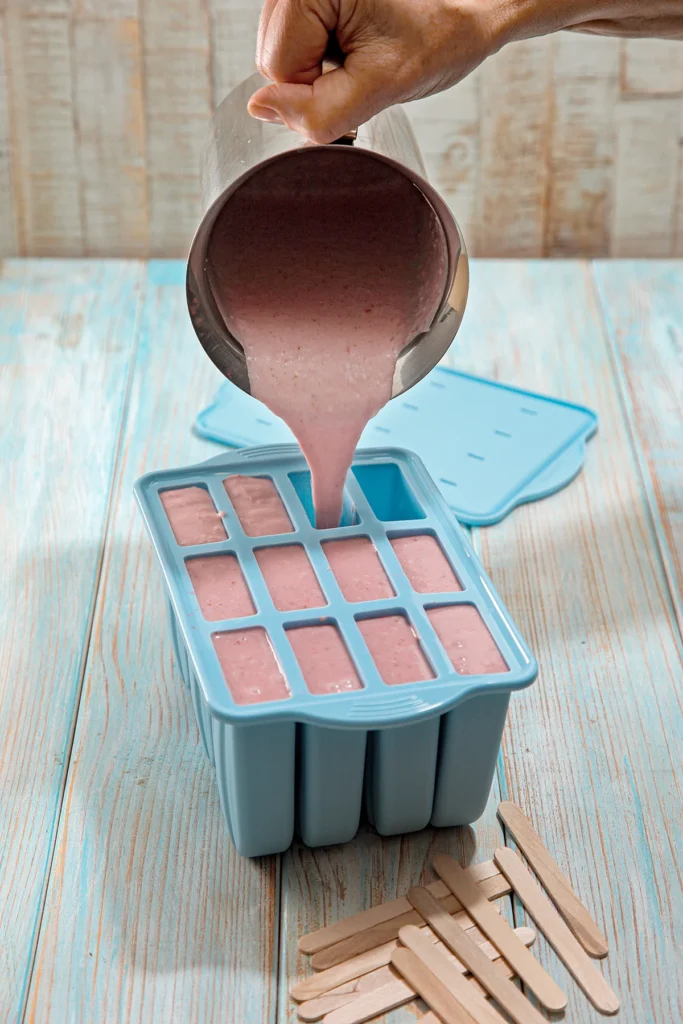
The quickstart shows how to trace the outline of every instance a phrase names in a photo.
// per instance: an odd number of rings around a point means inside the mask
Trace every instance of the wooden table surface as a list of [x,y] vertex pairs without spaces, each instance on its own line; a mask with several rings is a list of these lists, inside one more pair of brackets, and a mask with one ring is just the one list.
[[[189,328],[179,262],[5,262],[0,279],[0,464],[2,468],[0,616],[0,1021],[284,1024],[297,1019],[286,990],[304,966],[295,950],[299,933],[396,895],[430,874],[431,855],[445,849],[475,861],[488,859],[502,840],[494,809],[501,796],[525,807],[609,936],[612,953],[604,969],[624,1002],[620,1020],[634,1024],[668,1024],[683,1019],[682,783],[683,463],[683,263],[478,262],[473,265],[471,302],[451,357],[457,367],[586,404],[600,412],[601,426],[580,477],[559,495],[517,510],[502,525],[472,532],[476,546],[541,664],[538,684],[513,699],[488,814],[473,829],[433,831],[383,840],[367,829],[346,847],[310,851],[297,846],[284,856],[249,862],[235,856],[224,827],[212,772],[201,750],[191,702],[174,666],[159,576],[132,497],[132,483],[144,471],[192,462],[217,450],[191,433],[192,419],[220,382]],[[556,959],[542,956],[569,994],[568,1024],[599,1019]],[[384,1018],[392,1024],[416,1019],[408,1007]]]

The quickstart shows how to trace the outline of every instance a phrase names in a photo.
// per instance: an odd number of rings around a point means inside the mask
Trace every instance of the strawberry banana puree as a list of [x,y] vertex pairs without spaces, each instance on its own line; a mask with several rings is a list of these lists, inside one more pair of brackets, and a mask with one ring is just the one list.
[[391,397],[396,358],[402,349],[430,326],[444,293],[448,255],[444,235],[435,213],[420,191],[400,171],[355,151],[343,147],[289,155],[264,169],[239,188],[218,218],[212,234],[208,259],[214,296],[229,329],[245,348],[252,394],[286,422],[298,440],[311,470],[317,527],[336,527],[340,520],[344,481],[363,427]]

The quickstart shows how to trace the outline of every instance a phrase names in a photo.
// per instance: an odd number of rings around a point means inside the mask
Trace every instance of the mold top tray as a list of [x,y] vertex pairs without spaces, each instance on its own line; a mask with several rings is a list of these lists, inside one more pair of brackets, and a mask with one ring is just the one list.
[[[591,409],[438,366],[406,394],[388,403],[365,429],[358,446],[388,445],[408,448],[419,455],[459,521],[471,526],[489,526],[499,521],[520,504],[548,496],[566,485],[578,474],[584,462],[586,441],[597,431],[598,418]],[[198,415],[195,428],[200,435],[236,447],[293,441],[289,428],[251,396],[226,381],[212,404]]]
[[[374,449],[358,452],[347,481],[342,523],[338,529],[321,531],[314,529],[309,473],[298,448],[290,444],[226,453],[197,466],[148,474],[136,483],[136,496],[162,567],[170,599],[210,712],[225,722],[246,724],[289,720],[339,727],[375,729],[445,712],[466,698],[486,693],[509,692],[531,684],[538,668],[441,494],[416,456],[400,449]],[[339,692],[315,693],[308,687],[299,665],[306,626],[331,626],[342,641],[355,683]],[[345,600],[346,583],[334,566],[330,542],[366,537],[379,558],[379,570],[390,585],[376,600]],[[435,537],[459,583],[431,593],[415,590],[407,575],[420,587],[401,554],[397,539],[417,535]],[[222,672],[240,664],[257,677],[262,651],[250,656],[239,644],[253,641],[257,633],[268,640],[288,689],[259,694],[254,703],[237,703]],[[296,547],[304,557],[315,597],[304,610],[287,610],[287,601],[266,583],[267,550]],[[392,633],[398,649],[408,634],[414,657],[432,678],[389,686],[370,636],[381,618],[399,631]],[[481,627],[493,652],[484,674],[461,674],[478,668],[462,668],[455,645],[443,636],[443,619],[451,616],[463,621],[466,632]],[[229,483],[233,477],[249,478],[248,487],[274,486],[281,497],[280,514],[248,532],[243,528],[239,496]],[[221,617],[227,607],[219,601],[208,617],[201,586],[216,576],[210,559],[222,555],[221,572],[228,572],[231,618]],[[193,535],[183,514],[173,514],[173,504],[184,491],[183,506],[200,526],[200,534]],[[330,651],[331,664],[339,652]]]

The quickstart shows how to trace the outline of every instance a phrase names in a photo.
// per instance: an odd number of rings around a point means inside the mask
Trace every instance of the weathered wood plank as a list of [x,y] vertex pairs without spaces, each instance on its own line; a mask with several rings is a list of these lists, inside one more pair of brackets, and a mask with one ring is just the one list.
[[683,435],[681,428],[683,413],[683,267],[682,263],[620,262],[599,262],[593,268],[631,428],[649,503],[678,617],[683,631]]
[[7,64],[7,39],[6,16],[0,7],[0,258],[16,255],[18,246],[12,161],[12,141],[8,93],[9,83]]
[[256,42],[261,5],[252,3],[247,0],[208,0],[211,19],[211,39],[214,95],[216,104],[220,102],[227,93],[255,70],[255,56]]
[[681,101],[679,97],[635,98],[621,101],[616,108],[617,146],[613,228],[609,255],[623,257],[669,256],[674,254],[676,227],[676,206],[679,170],[679,141],[681,125]]
[[149,247],[149,233],[145,147],[145,114],[144,110],[140,24],[136,18],[97,18],[84,16],[75,20],[72,31],[78,154],[81,182],[85,250],[88,255],[146,255]]
[[615,140],[614,111],[618,93],[619,51],[616,40],[559,33],[553,40],[553,114],[550,135],[550,161],[547,222],[545,231],[544,252],[556,255],[590,255],[607,253],[609,245]]
[[150,256],[185,256],[199,219],[200,193],[199,165],[201,153],[213,104],[212,67],[210,28],[206,0],[147,0],[143,6],[144,66],[147,125],[147,161],[149,180],[150,224]]
[[0,794],[0,980],[0,1021],[21,1020],[60,812],[101,561],[112,474],[136,324],[143,268],[129,263],[40,262],[5,262],[0,275],[0,452],[5,484],[0,510],[3,562],[0,578]]
[[30,16],[35,4],[27,10],[20,6],[10,6],[7,12],[7,61],[15,177],[14,181],[19,255],[79,255],[83,253],[84,239],[73,103],[73,83],[69,19],[59,14],[60,5],[49,5],[50,16]]
[[552,97],[551,82],[551,39],[545,38],[526,41],[509,46],[483,65],[482,79],[479,191],[480,201],[477,219],[477,252],[491,256],[533,256],[542,254],[545,230],[548,178],[548,153]]
[[190,698],[173,663],[160,574],[131,495],[132,482],[145,470],[173,464],[186,464],[217,450],[191,434],[192,413],[211,395],[219,380],[194,337],[186,315],[183,264],[152,263],[117,483],[65,801],[27,1011],[29,1020],[79,1020],[272,1022],[274,1018],[277,938],[278,858],[252,862],[236,856],[222,818],[213,772],[202,753]]
[[621,88],[624,95],[646,95],[651,96],[683,93],[683,48],[678,40],[623,40],[621,76]]
[[[683,802],[679,785],[683,739],[681,646],[640,473],[588,267],[569,263],[495,263],[476,264],[470,306],[458,345],[479,372],[591,405],[601,416],[601,431],[590,449],[585,470],[570,487],[551,498],[523,507],[495,528],[477,534],[484,560],[540,661],[541,679],[512,708],[504,746],[509,795],[526,811],[598,921],[605,926],[613,953],[604,970],[624,1002],[620,1018],[628,1024],[677,1018],[683,995],[677,962],[683,916],[681,880]],[[585,1022],[597,1019],[571,983],[568,1019]],[[550,970],[564,984],[555,959],[548,956]]]

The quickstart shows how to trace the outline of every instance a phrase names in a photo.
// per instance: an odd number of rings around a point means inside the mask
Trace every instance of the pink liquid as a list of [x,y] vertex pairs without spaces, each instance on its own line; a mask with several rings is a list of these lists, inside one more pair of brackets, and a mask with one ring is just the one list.
[[228,535],[209,494],[204,488],[194,486],[161,492],[160,498],[177,543],[182,546],[205,544],[224,541]]
[[350,149],[321,149],[292,154],[261,170],[238,189],[218,217],[209,246],[208,263],[214,296],[227,325],[246,351],[251,392],[286,422],[298,440],[311,470],[316,522],[321,529],[339,525],[343,486],[360,435],[367,422],[390,398],[397,354],[432,322],[446,285],[447,247],[438,219],[420,191],[395,169]]
[[435,537],[427,534],[393,538],[391,543],[395,553],[414,590],[420,593],[444,593],[461,591],[462,587]]
[[230,554],[189,559],[185,564],[204,618],[209,621],[216,621],[252,615],[256,612],[236,555]]
[[247,536],[267,536],[293,532],[293,527],[279,494],[272,480],[265,478],[234,475],[224,481],[224,486],[242,526]]
[[507,672],[509,669],[477,609],[471,605],[456,605],[428,610],[427,614],[450,659],[455,671],[462,675],[481,675]]
[[324,552],[345,599],[350,602],[366,601],[392,597],[394,592],[373,544],[367,537],[355,537],[347,540],[331,541],[323,544]]
[[359,621],[358,625],[383,681],[389,685],[409,683],[433,679],[434,675],[423,653],[415,632],[406,618],[402,614]]
[[362,685],[345,645],[336,626],[314,625],[289,630],[287,634],[302,672],[307,688],[312,694],[319,695],[361,689]]
[[319,584],[317,577],[303,547],[299,545],[288,545],[257,550],[255,555],[275,606],[279,611],[291,611],[325,606],[327,603]]
[[213,635],[213,643],[228,687],[235,702],[242,705],[286,699],[290,697],[289,689],[265,630],[255,628],[227,633],[221,633]]

